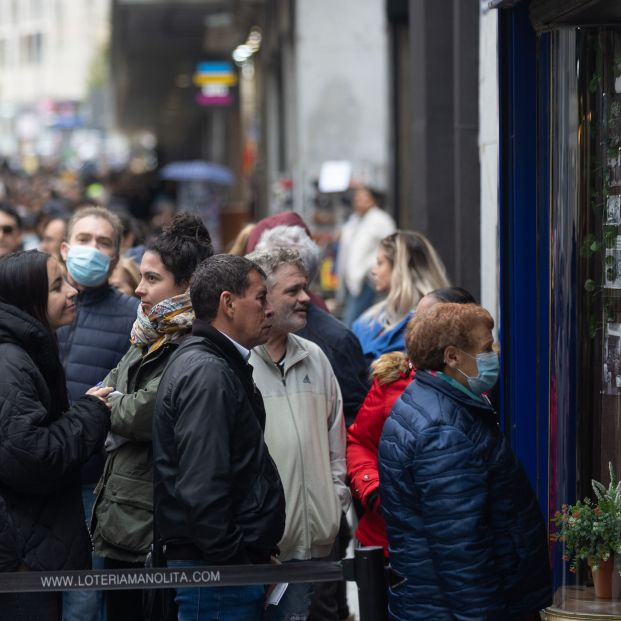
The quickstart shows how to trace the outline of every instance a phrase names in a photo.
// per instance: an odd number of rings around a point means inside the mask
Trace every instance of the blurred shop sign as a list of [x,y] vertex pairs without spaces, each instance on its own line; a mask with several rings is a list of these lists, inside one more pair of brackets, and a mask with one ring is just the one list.
[[349,188],[352,172],[352,164],[348,161],[325,161],[321,167],[318,188],[320,192],[326,193],[335,192],[344,192]]
[[237,75],[233,67],[232,63],[224,61],[205,61],[198,64],[193,77],[194,84],[200,87],[201,91],[197,94],[196,100],[199,104],[205,106],[227,106],[233,104],[233,96],[230,88],[237,84]]
[[79,102],[71,100],[60,100],[44,99],[39,101],[37,107],[38,115],[46,127],[63,130],[71,130],[85,127],[86,123],[84,118],[80,111],[80,106]]

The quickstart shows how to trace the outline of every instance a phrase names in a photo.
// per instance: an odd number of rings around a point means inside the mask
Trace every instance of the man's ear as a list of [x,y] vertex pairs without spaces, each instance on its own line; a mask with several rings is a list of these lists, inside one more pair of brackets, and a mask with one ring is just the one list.
[[64,242],[61,242],[60,250],[60,254],[64,262],[66,263],[69,250],[70,246],[69,245],[66,241],[62,241]]
[[235,312],[235,302],[234,297],[232,293],[228,291],[222,291],[220,298],[220,308],[224,314],[228,319],[233,319]]
[[445,364],[446,365],[452,368],[456,368],[459,364],[459,353],[456,347],[452,345],[448,345],[444,351],[444,355],[443,359]]
[[108,272],[108,277],[110,277],[111,276],[119,261],[119,256],[118,254],[111,258],[110,262],[110,266]]

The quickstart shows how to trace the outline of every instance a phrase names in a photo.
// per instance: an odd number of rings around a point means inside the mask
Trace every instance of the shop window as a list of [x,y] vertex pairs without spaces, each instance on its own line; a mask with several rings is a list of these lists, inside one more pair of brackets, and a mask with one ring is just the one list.
[[42,33],[37,33],[33,34],[23,35],[20,39],[20,62],[22,65],[37,64],[41,64],[43,59],[43,37]]
[[30,39],[29,35],[20,36],[19,43],[19,65],[27,65],[30,61]]
[[[562,28],[552,36],[550,96],[551,158],[551,258],[550,497],[550,513],[585,497],[594,498],[591,483],[592,478],[609,484],[609,462],[617,478],[621,472],[621,28]],[[568,571],[571,563],[561,559],[562,543],[558,542],[552,547],[556,584],[554,607],[548,619],[586,618],[580,615],[595,615],[594,619],[621,618],[621,580],[613,580],[613,599],[603,599],[595,597],[591,570],[586,561],[575,562],[575,574]],[[617,558],[617,570],[621,568],[621,558]]]
[[41,64],[43,60],[43,33],[37,33],[32,35],[31,46],[31,61],[35,64]]
[[[579,256],[579,327],[581,335],[578,374],[586,378],[580,396],[585,412],[580,429],[586,441],[581,448],[583,478],[608,480],[608,463],[612,462],[619,474],[621,449],[621,143],[621,31],[587,29],[580,32],[577,41],[579,144]],[[586,481],[582,493],[588,493],[590,481]]]

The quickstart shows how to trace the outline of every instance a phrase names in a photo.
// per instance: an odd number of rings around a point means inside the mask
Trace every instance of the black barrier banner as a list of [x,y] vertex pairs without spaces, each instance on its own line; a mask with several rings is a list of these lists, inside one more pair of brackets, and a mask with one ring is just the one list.
[[174,568],[95,570],[40,572],[29,571],[9,573],[0,573],[0,592],[20,592],[94,590],[154,589],[171,588],[229,586],[260,584],[341,581],[343,577],[343,566],[341,562],[306,561],[293,563],[260,565],[203,566]]

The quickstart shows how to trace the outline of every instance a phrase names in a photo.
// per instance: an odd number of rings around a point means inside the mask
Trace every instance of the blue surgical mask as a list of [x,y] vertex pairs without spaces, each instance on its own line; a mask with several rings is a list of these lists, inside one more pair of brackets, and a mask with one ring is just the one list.
[[72,245],[69,250],[66,262],[68,272],[74,281],[80,285],[87,287],[93,287],[103,284],[107,279],[110,266],[110,257],[104,254],[91,246],[79,245]]
[[475,394],[480,395],[489,391],[497,382],[500,370],[500,363],[499,358],[496,352],[488,352],[478,353],[475,358],[466,352],[461,352],[476,360],[478,376],[469,376],[458,368],[457,369],[467,380],[470,390]]

